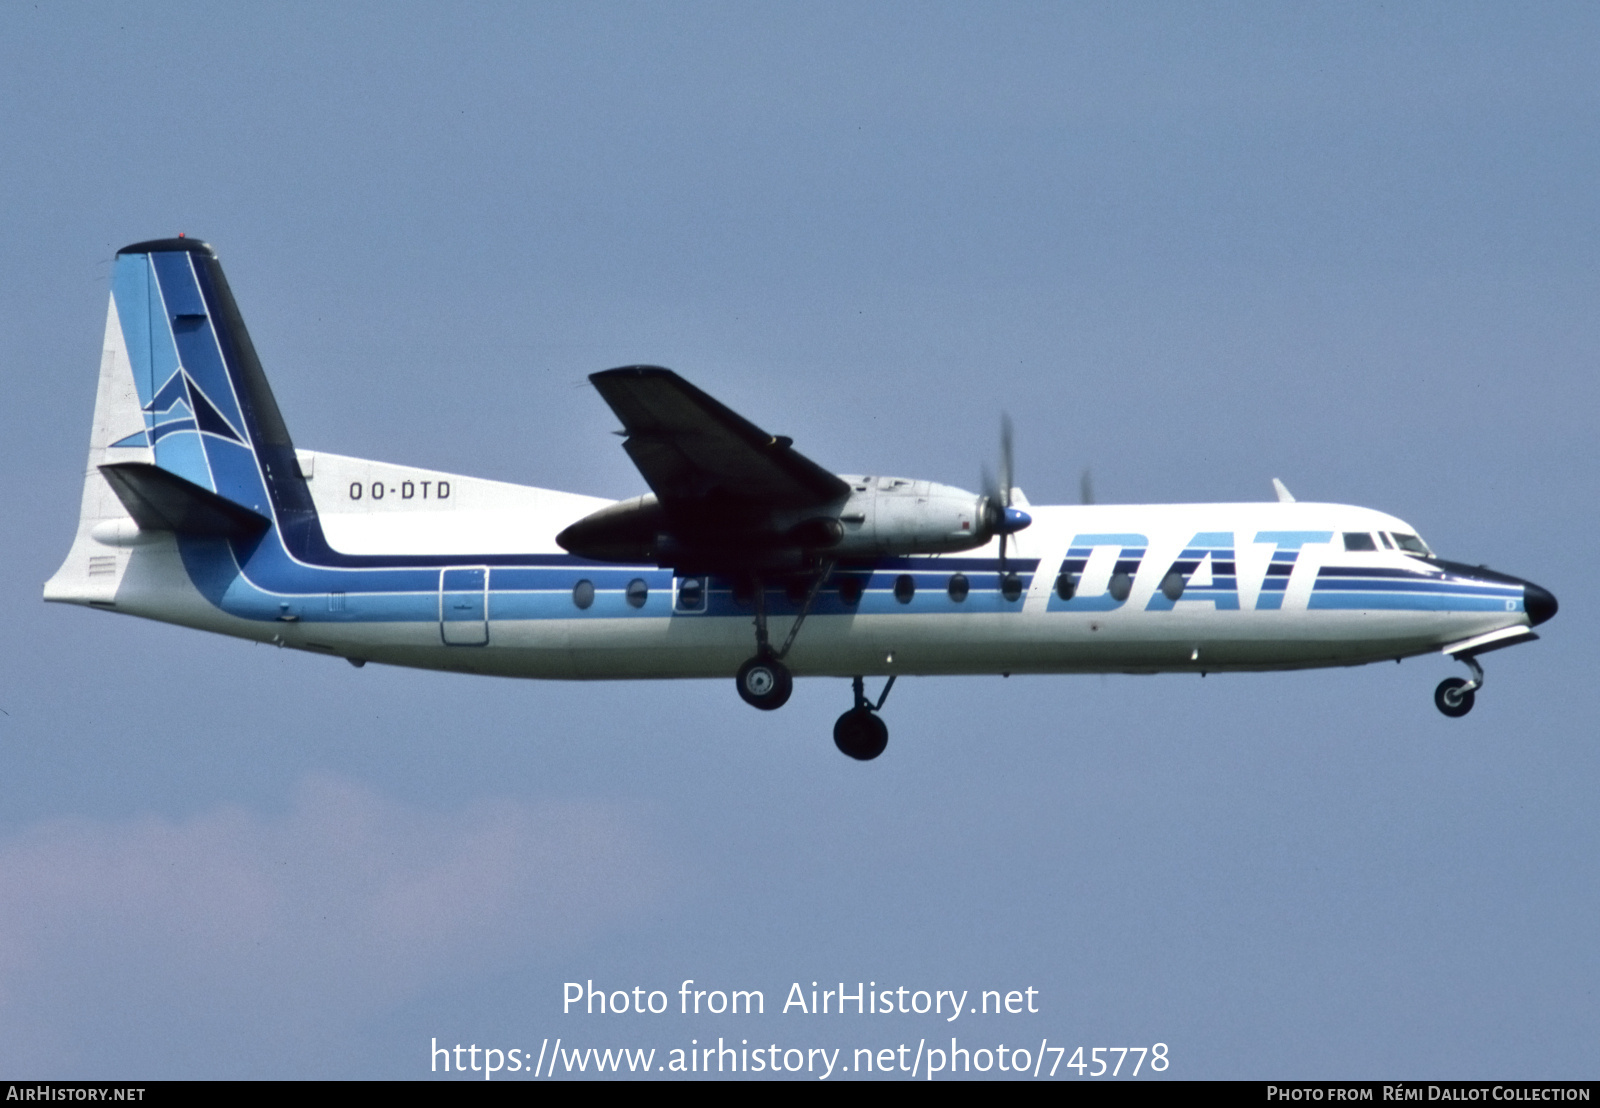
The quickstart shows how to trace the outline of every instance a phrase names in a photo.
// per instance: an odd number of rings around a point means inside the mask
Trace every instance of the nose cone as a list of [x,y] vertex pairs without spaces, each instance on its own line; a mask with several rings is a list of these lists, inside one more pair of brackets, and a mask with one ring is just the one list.
[[1536,626],[1547,621],[1557,613],[1558,605],[1556,598],[1547,590],[1529,582],[1524,582],[1524,608],[1529,617],[1530,624]]
[[[1031,516],[1025,512],[1015,508],[1007,507],[1004,511],[1004,521],[1000,530],[1006,534],[1014,533],[1028,527],[1032,521]],[[1552,597],[1551,601],[1552,607],[1554,602]]]

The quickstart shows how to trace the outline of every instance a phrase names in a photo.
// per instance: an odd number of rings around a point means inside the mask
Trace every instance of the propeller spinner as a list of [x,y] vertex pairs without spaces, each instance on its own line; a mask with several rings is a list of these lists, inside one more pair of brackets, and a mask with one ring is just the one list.
[[983,524],[986,532],[1000,536],[1000,561],[1002,574],[1006,572],[1006,549],[1008,536],[1031,525],[1032,519],[1027,513],[1012,506],[1014,478],[1012,423],[1008,415],[1003,415],[1001,429],[1001,475],[998,483],[986,465],[983,470],[984,495],[982,505]]

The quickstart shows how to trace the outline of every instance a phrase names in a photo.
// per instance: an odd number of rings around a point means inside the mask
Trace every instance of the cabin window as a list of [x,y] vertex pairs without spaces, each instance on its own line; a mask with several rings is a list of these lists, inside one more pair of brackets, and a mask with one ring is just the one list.
[[838,588],[840,600],[846,605],[853,606],[859,602],[863,591],[862,579],[855,575],[848,575],[840,578]]
[[1362,532],[1345,532],[1343,536],[1344,551],[1349,552],[1365,552],[1376,551],[1377,547],[1370,533]]
[[677,596],[677,606],[679,610],[689,612],[698,612],[704,610],[705,604],[705,584],[703,579],[699,577],[687,577],[680,580]]
[[908,574],[903,574],[896,578],[893,593],[896,600],[902,604],[909,604],[915,595],[915,582],[912,576]]
[[1186,584],[1184,575],[1173,570],[1165,576],[1160,585],[1160,591],[1169,601],[1176,602],[1181,598]]
[[1016,602],[1022,594],[1022,582],[1020,576],[1013,572],[1008,572],[1001,576],[1000,584],[1001,592],[1007,602]]
[[968,596],[970,589],[969,581],[964,574],[956,573],[951,576],[947,588],[948,594],[951,600],[958,603],[963,602]]
[[1120,571],[1113,573],[1108,584],[1108,592],[1118,603],[1126,601],[1131,592],[1133,582],[1131,576],[1127,572]]
[[638,609],[644,607],[648,598],[648,584],[642,579],[636,578],[628,583],[625,595],[627,603],[632,607]]
[[588,609],[593,603],[595,596],[595,589],[591,580],[581,579],[574,586],[572,592],[572,600],[575,606],[581,610]]
[[1056,578],[1055,590],[1058,597],[1064,601],[1070,601],[1075,594],[1077,585],[1076,575],[1069,573],[1062,573]]

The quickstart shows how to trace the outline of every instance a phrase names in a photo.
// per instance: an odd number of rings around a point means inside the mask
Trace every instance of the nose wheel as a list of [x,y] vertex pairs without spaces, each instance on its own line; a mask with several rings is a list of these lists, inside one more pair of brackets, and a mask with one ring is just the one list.
[[1469,713],[1474,705],[1475,699],[1475,689],[1468,687],[1471,683],[1462,678],[1447,678],[1437,686],[1434,696],[1435,703],[1439,711],[1449,717],[1458,718]]
[[1472,672],[1472,679],[1447,678],[1437,686],[1434,695],[1435,704],[1439,711],[1448,717],[1457,718],[1467,715],[1474,707],[1476,690],[1483,685],[1484,672],[1473,656],[1460,656],[1458,660],[1462,661]]

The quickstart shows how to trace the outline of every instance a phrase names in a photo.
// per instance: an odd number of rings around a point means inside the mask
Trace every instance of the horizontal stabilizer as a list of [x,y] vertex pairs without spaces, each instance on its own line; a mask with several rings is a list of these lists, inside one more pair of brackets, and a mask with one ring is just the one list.
[[259,536],[270,524],[270,520],[259,514],[158,466],[139,462],[104,464],[100,470],[121,502],[142,530],[164,530],[190,535],[241,539]]

